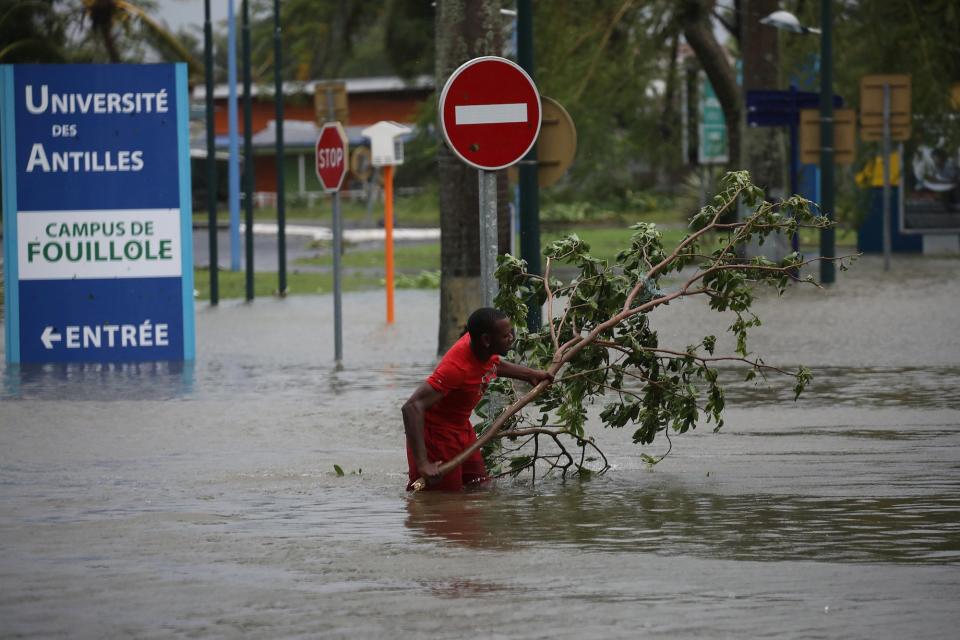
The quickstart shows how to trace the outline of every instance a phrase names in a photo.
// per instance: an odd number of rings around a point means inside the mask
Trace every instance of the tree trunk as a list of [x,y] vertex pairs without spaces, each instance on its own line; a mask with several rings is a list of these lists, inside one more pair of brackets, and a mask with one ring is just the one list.
[[[778,30],[758,23],[760,18],[778,10],[778,0],[741,0],[751,17],[757,15],[758,19],[744,21],[741,27],[744,68],[744,90],[778,90]],[[783,196],[784,191],[783,170],[783,155],[781,145],[781,130],[776,127],[750,127],[746,133],[747,166],[755,184],[763,189],[770,196]]]
[[111,63],[117,63],[121,61],[114,37],[113,32],[114,14],[118,11],[115,0],[95,0],[88,8],[89,15],[94,29],[99,33],[109,59]]
[[[778,0],[741,0],[741,7],[745,15],[754,18],[741,21],[740,28],[745,90],[779,90],[778,30],[759,23],[759,19],[779,9]],[[746,167],[750,172],[753,182],[767,193],[769,198],[781,198],[786,196],[787,187],[784,178],[783,130],[779,127],[746,127],[744,141]],[[762,247],[757,241],[745,247],[745,257],[754,257],[762,255],[778,261],[791,252],[791,239],[783,234],[777,233],[771,235]]]
[[[438,152],[439,196],[441,239],[441,269],[438,353],[444,353],[459,337],[471,312],[481,304],[479,237],[479,172],[462,162],[441,140]],[[463,63],[477,56],[502,54],[503,20],[499,13],[499,3],[488,0],[439,0],[436,5],[436,85],[438,94],[453,71]],[[501,254],[508,249],[509,225],[506,173],[501,171],[498,177],[498,241]]]
[[726,53],[718,42],[714,34],[711,21],[711,13],[715,4],[714,0],[684,0],[679,3],[677,15],[688,43],[694,51],[701,66],[704,70],[724,111],[729,145],[729,166],[733,169],[739,168],[740,144],[740,129],[743,105],[741,90],[737,83],[735,71],[728,61]]

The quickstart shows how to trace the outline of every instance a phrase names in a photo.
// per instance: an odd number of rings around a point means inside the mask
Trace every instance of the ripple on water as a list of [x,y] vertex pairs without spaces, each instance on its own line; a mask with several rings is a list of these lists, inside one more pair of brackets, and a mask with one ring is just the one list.
[[768,561],[801,560],[841,562],[960,563],[960,496],[939,494],[905,497],[835,498],[795,495],[726,495],[697,492],[674,486],[623,487],[620,480],[608,478],[577,486],[541,486],[532,496],[528,485],[502,485],[494,490],[461,496],[417,495],[408,499],[406,525],[420,540],[449,541],[472,546],[501,547],[571,546],[582,550],[704,556],[722,559]]

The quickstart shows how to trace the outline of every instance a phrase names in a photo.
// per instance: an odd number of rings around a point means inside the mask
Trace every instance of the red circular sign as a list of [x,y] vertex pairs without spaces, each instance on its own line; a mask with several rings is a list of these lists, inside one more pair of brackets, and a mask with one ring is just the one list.
[[449,147],[467,164],[483,170],[495,170],[507,167],[522,159],[536,142],[541,122],[541,106],[539,94],[533,80],[521,67],[509,60],[492,55],[470,60],[455,70],[446,83],[441,94],[439,105],[441,128]]
[[326,192],[334,192],[339,191],[347,171],[348,151],[348,140],[343,128],[339,122],[324,124],[319,135],[316,145],[316,173]]

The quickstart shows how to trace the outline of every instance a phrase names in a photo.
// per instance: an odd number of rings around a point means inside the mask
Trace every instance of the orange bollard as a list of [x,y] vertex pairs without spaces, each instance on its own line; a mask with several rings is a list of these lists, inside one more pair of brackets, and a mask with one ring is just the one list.
[[394,266],[393,243],[393,166],[387,164],[383,169],[385,209],[384,225],[385,229],[385,264],[386,296],[386,322],[391,325],[394,321]]

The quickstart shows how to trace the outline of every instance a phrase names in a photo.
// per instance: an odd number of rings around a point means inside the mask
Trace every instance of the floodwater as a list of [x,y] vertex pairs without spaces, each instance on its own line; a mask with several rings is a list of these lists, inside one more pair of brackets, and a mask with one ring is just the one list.
[[[437,292],[398,291],[396,325],[385,327],[380,292],[345,295],[345,368],[334,371],[330,296],[197,306],[198,356],[194,365],[5,367],[0,380],[0,637],[188,637],[315,638],[419,637],[602,638],[955,638],[960,616],[960,523],[960,259],[898,258],[886,274],[879,259],[862,259],[829,290],[794,289],[781,299],[766,294],[756,307],[764,322],[750,345],[771,364],[812,366],[817,379],[796,404],[786,384],[730,384],[726,427],[715,435],[708,426],[673,438],[672,454],[652,470],[642,463],[627,431],[596,432],[614,469],[591,480],[501,480],[492,489],[460,495],[407,494],[399,406],[435,363]],[[662,343],[681,347],[730,324],[689,300],[658,312]],[[663,453],[665,441],[647,453]]]

